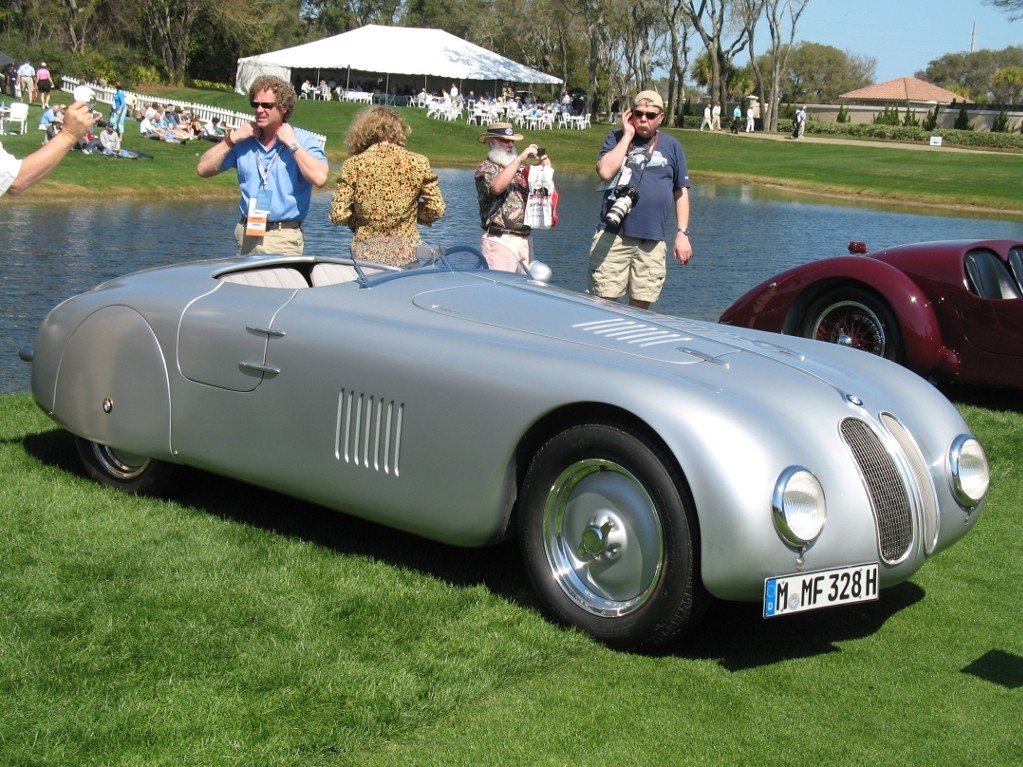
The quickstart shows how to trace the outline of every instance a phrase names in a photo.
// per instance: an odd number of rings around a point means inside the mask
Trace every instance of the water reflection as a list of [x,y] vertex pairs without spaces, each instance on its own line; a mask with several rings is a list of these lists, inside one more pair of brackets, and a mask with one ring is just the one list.
[[[237,202],[88,203],[2,206],[5,236],[0,283],[3,311],[0,320],[0,394],[28,390],[30,368],[17,357],[19,347],[32,339],[45,313],[59,301],[113,277],[139,269],[233,253],[232,227],[237,219]],[[843,253],[849,240],[864,240],[872,249],[918,240],[992,237],[1023,238],[1023,223],[991,217],[926,213],[842,202],[762,187],[706,184],[694,188],[692,223],[694,258],[685,268],[673,264],[656,311],[712,320],[747,288],[779,270],[814,259]],[[536,253],[553,268],[555,284],[579,291],[585,287],[587,251],[600,203],[594,175],[559,173],[554,177],[560,191],[559,224],[554,231],[536,233]],[[448,209],[446,217],[423,233],[428,242],[449,245],[476,241],[480,233],[471,168],[438,170]],[[330,195],[328,190],[314,196],[312,212],[305,228],[307,252],[347,256],[351,233],[326,221]]]

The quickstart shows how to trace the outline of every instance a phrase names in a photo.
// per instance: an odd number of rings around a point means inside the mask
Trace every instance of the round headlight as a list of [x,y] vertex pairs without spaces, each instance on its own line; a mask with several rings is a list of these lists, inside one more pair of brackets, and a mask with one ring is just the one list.
[[961,435],[952,442],[949,453],[949,464],[951,488],[956,499],[964,508],[974,509],[987,494],[990,483],[990,472],[987,457],[979,441],[969,435]]
[[787,543],[796,547],[803,548],[815,541],[822,531],[826,520],[826,507],[824,491],[816,477],[807,469],[794,465],[783,472],[776,483],[772,499],[772,513],[774,525],[781,538]]

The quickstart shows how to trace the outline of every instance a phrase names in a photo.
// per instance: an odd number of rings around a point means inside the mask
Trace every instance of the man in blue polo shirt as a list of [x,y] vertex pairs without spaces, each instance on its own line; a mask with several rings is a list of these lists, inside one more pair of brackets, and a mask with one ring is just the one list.
[[250,102],[255,114],[253,121],[242,125],[225,135],[224,141],[215,144],[203,154],[197,166],[198,176],[210,177],[230,168],[236,168],[241,195],[239,205],[240,219],[234,228],[238,254],[263,253],[303,254],[304,242],[301,226],[309,211],[312,190],[323,186],[327,180],[329,168],[327,159],[318,139],[310,132],[293,127],[289,122],[296,100],[296,94],[290,83],[273,76],[260,76],[249,87]]

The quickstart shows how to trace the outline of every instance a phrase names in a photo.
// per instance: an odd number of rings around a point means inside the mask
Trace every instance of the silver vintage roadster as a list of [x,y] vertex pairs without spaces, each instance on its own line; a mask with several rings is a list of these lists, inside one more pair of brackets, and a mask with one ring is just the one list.
[[551,286],[538,263],[528,275],[488,271],[464,248],[426,258],[414,268],[394,269],[342,258],[265,256],[209,260],[145,271],[105,283],[54,308],[21,356],[32,363],[32,391],[38,406],[75,437],[88,474],[102,483],[134,492],[158,492],[178,464],[222,474],[456,546],[486,546],[515,533],[540,605],[553,620],[578,627],[613,647],[649,651],[675,642],[695,625],[710,598],[760,602],[766,618],[878,598],[880,589],[899,583],[975,526],[990,481],[986,454],[954,407],[922,378],[882,358],[812,341],[644,312]]

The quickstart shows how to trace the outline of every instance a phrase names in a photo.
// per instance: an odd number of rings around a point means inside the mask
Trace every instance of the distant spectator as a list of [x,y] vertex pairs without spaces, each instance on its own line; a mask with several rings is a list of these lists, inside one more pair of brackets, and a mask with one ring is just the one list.
[[18,86],[20,89],[22,101],[31,104],[34,100],[35,79],[36,71],[27,58],[17,70],[18,80]]
[[122,86],[122,83],[118,81],[115,85],[115,92],[109,118],[109,122],[113,123],[115,131],[123,137],[125,119],[127,110],[127,98]]
[[52,77],[47,67],[46,62],[41,62],[40,67],[36,70],[35,79],[35,86],[38,93],[41,107],[45,110],[49,108],[50,95],[53,87]]
[[704,129],[713,130],[712,113],[710,104],[706,104],[703,111],[703,116],[700,128],[701,133]]
[[[50,108],[46,109],[42,112],[38,126],[39,129],[46,131],[55,118],[56,118],[64,108],[60,105],[53,104]],[[44,143],[48,138],[48,134],[44,139]]]
[[222,141],[226,132],[221,126],[220,117],[214,116],[211,121],[207,123],[203,130],[201,138],[213,141]]
[[98,137],[99,143],[98,151],[105,155],[114,157],[130,159],[136,159],[142,156],[152,158],[152,155],[140,152],[124,149],[121,144],[121,137],[117,132],[112,123],[108,123]]

